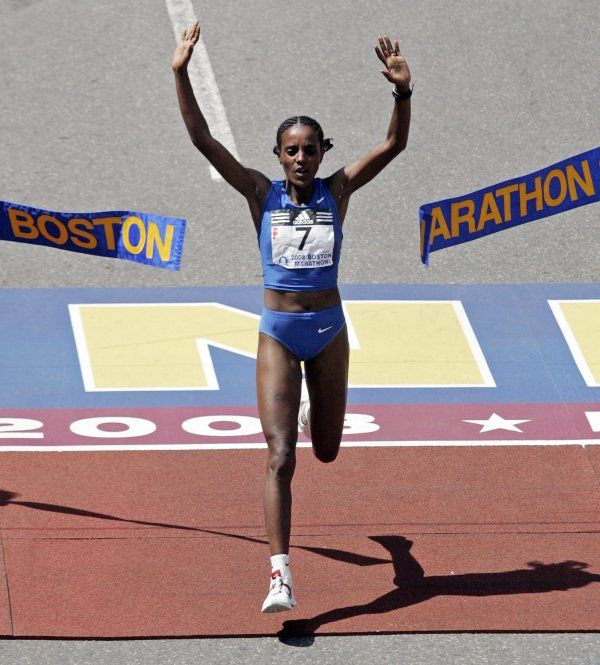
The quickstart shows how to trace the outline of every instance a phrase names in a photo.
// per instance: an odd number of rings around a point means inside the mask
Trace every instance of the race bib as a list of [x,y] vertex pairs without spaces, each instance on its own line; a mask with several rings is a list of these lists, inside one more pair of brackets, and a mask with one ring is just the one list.
[[313,268],[324,267],[333,265],[334,236],[333,215],[332,210],[292,209],[280,209],[271,212],[271,231],[272,259],[274,264],[290,269]]

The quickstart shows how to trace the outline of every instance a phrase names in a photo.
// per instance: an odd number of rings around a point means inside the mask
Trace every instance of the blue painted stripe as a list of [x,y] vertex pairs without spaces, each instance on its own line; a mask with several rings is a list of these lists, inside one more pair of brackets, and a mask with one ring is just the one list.
[[[0,289],[1,326],[0,331],[0,408],[90,408],[136,406],[218,406],[255,404],[254,360],[214,348],[212,356],[221,391],[116,392],[85,393],[83,385],[67,307],[71,303],[178,302],[198,302],[215,301],[259,314],[262,306],[262,288],[257,287],[228,287],[133,289]],[[409,403],[594,402],[600,400],[600,388],[586,387],[548,304],[547,299],[600,299],[600,284],[541,284],[537,285],[348,285],[341,288],[344,299],[450,299],[462,302],[498,388],[438,389],[350,389],[349,401],[357,403]]]

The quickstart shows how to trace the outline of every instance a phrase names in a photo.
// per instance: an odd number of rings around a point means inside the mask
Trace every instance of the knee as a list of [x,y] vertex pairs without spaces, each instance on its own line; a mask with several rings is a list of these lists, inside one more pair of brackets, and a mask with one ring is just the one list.
[[324,448],[315,446],[313,441],[313,452],[316,458],[321,462],[326,463],[330,463],[334,461],[337,457],[339,452],[339,443],[336,447],[328,448]]
[[287,481],[291,481],[294,474],[296,463],[296,458],[295,451],[292,447],[271,445],[267,461],[267,473],[279,480]]

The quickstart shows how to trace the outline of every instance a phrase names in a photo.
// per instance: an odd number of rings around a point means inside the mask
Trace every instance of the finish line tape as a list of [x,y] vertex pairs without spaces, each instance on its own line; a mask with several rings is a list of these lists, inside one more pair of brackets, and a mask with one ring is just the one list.
[[0,208],[0,240],[28,243],[87,254],[127,260],[177,271],[180,265],[186,223],[185,219],[165,217],[142,212],[122,211],[77,213],[55,212],[2,201]]
[[600,148],[595,148],[530,174],[494,185],[466,195],[423,205],[419,208],[420,230],[420,249],[422,262],[427,265],[430,253],[448,247],[466,242],[506,229],[570,210],[600,200]]

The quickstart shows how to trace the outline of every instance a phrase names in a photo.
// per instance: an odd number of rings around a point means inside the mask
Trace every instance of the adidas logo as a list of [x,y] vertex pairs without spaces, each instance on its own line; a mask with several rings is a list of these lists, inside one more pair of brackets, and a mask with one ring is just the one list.
[[312,224],[313,220],[307,210],[303,210],[295,217],[294,221],[294,225],[299,225]]

